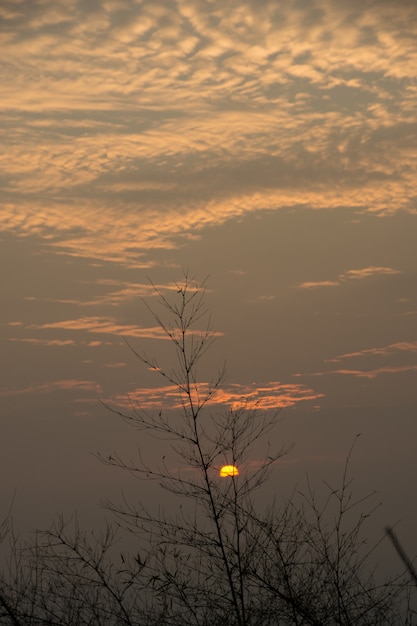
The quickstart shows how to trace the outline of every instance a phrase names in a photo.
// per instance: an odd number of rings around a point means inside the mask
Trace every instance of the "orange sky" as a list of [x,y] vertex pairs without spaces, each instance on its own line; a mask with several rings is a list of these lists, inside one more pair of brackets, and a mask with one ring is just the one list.
[[[307,471],[325,473],[338,467],[358,430],[364,434],[359,445],[357,473],[386,500],[386,523],[403,519],[404,533],[417,522],[417,509],[406,494],[413,486],[417,372],[417,82],[417,4],[411,0],[353,0],[343,3],[330,0],[230,0],[227,5],[219,0],[99,0],[92,4],[81,0],[0,2],[1,89],[0,204],[1,305],[0,344],[4,369],[0,383],[0,439],[7,443],[0,469],[0,495],[6,503],[17,488],[16,512],[31,526],[41,523],[54,506],[86,509],[91,519],[98,499],[124,482],[97,465],[90,452],[129,447],[132,434],[103,411],[99,398],[111,401],[141,400],[148,407],[179,404],[177,395],[136,361],[123,340],[169,359],[168,345],[140,298],[153,298],[148,276],[164,293],[174,295],[184,267],[201,279],[209,274],[207,299],[217,340],[202,369],[202,386],[227,361],[227,381],[211,406],[260,400],[265,409],[282,407],[282,438],[296,443],[292,479]],[[41,502],[45,515],[33,514],[32,502]]]

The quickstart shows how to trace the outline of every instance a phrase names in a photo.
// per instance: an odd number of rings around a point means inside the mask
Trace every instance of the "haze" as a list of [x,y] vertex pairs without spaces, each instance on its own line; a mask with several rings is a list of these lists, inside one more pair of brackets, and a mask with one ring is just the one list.
[[[7,509],[15,490],[14,517],[18,528],[27,530],[47,524],[56,511],[78,511],[87,525],[101,519],[100,498],[117,497],[122,488],[141,497],[152,497],[149,487],[98,463],[92,453],[128,452],[136,447],[135,433],[103,408],[99,400],[124,403],[128,395],[151,408],[176,403],[160,380],[138,364],[123,339],[164,359],[168,346],[140,298],[153,298],[148,278],[172,295],[184,269],[201,280],[209,275],[207,301],[218,338],[202,369],[203,383],[227,361],[228,378],[216,402],[225,404],[258,398],[266,409],[282,408],[281,442],[296,442],[293,450],[274,472],[274,494],[291,491],[307,472],[319,480],[336,478],[356,433],[361,433],[351,465],[360,490],[376,489],[383,504],[378,528],[395,523],[407,549],[415,555],[415,474],[417,343],[417,143],[417,5],[414,1],[248,0],[192,0],[2,1],[0,5],[1,79],[1,165],[0,230],[1,288],[0,495]],[[158,441],[147,443],[149,454],[158,454]]]

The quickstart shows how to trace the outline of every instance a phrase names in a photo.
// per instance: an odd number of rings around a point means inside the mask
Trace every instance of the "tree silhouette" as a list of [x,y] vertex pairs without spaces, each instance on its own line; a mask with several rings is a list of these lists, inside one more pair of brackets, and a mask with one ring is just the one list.
[[[257,490],[268,480],[275,465],[291,446],[274,450],[268,442],[279,422],[279,411],[263,410],[260,404],[244,402],[239,406],[223,407],[216,403],[224,378],[224,368],[208,383],[199,378],[200,363],[215,339],[205,302],[205,286],[185,275],[171,296],[154,286],[160,308],[148,307],[173,349],[173,367],[129,345],[139,361],[167,383],[175,408],[162,406],[154,412],[133,400],[129,409],[113,405],[110,409],[143,434],[161,439],[160,462],[146,461],[144,453],[146,442],[142,436],[137,459],[125,460],[116,453],[99,457],[104,464],[119,467],[171,494],[176,504],[165,510],[150,511],[140,502],[104,503],[116,518],[101,534],[82,532],[75,519],[69,525],[59,518],[49,530],[40,532],[26,544],[12,543],[11,558],[0,583],[0,624],[77,624],[193,626],[364,625],[403,625],[415,623],[410,601],[412,587],[404,574],[380,582],[371,567],[373,552],[378,546],[369,547],[363,529],[374,508],[370,499],[355,499],[349,474],[350,451],[339,488],[329,485],[319,498],[308,483],[304,494],[295,494],[289,499],[274,502],[262,509],[257,501]],[[115,542],[127,533],[138,550],[120,553]],[[219,469],[227,464],[239,468],[221,479]]]

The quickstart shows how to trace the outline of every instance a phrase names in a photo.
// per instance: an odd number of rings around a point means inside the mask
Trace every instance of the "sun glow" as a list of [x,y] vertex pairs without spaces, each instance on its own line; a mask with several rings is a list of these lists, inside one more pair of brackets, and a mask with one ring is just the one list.
[[239,471],[237,467],[233,465],[224,465],[220,470],[220,477],[236,476],[239,475]]

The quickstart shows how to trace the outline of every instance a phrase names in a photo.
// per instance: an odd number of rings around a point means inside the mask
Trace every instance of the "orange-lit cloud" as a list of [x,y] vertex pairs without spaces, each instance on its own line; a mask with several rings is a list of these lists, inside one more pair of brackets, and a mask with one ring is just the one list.
[[215,397],[217,403],[230,405],[234,407],[244,406],[248,408],[272,409],[276,409],[293,406],[299,402],[319,400],[324,395],[302,385],[290,384],[282,384],[278,382],[270,382],[263,385],[258,385],[254,383],[250,385],[233,385],[222,388]]
[[[93,306],[107,304],[116,306],[123,302],[140,298],[148,298],[158,296],[158,292],[178,292],[179,285],[175,282],[171,282],[158,284],[129,282],[103,278],[105,279],[99,279],[91,283],[87,281],[79,281],[83,284],[98,286],[101,289],[109,291],[90,299],[86,298],[81,299],[43,298],[32,296],[25,296],[24,300],[31,301],[54,302],[64,304],[73,304],[79,306]],[[197,289],[197,286],[190,284],[187,290],[190,292]],[[22,325],[22,322],[12,322],[7,325]]]
[[[263,385],[258,385],[254,383],[250,385],[225,385],[210,398],[208,405],[226,405],[236,409],[241,408],[265,410],[292,407],[301,402],[317,400],[325,396],[301,384],[282,384],[278,382],[270,382]],[[116,396],[111,400],[124,406],[137,406],[142,409],[150,410],[165,407],[171,409],[178,409],[182,407],[183,396],[175,385],[167,385],[162,387],[139,389],[132,391],[127,395],[123,394]],[[203,399],[209,390],[209,383],[199,383],[198,388],[198,396],[196,389],[193,393],[194,402],[199,398]]]
[[306,2],[301,11],[296,0],[289,0],[278,15],[275,1],[230,0],[229,5],[198,0],[140,2],[133,0],[127,6],[98,0],[93,11],[47,0],[31,4],[23,11],[0,7],[3,29],[0,36],[4,62],[1,72],[3,137],[0,152],[3,197],[0,214],[0,230],[40,236],[58,251],[144,267],[153,263],[152,250],[178,246],[184,237],[193,237],[203,229],[251,212],[301,206],[335,209],[342,207],[384,215],[401,210],[415,212],[417,189],[415,136],[417,94],[414,83],[417,55],[412,24],[417,20],[416,4],[369,1],[365,13],[360,3]]
[[72,390],[94,392],[98,395],[102,393],[101,387],[95,382],[86,380],[66,379],[51,382],[34,384],[26,387],[13,389],[0,389],[0,397],[9,397],[25,395],[40,394],[50,393],[56,391],[74,391]]
[[417,371],[417,365],[406,365],[402,366],[386,366],[370,370],[361,370],[347,369],[333,370],[326,373],[333,374],[337,374],[353,376],[359,378],[364,378],[373,379],[381,375],[388,374],[392,374],[408,372]]
[[325,287],[340,286],[345,280],[362,279],[380,275],[393,275],[400,274],[400,271],[389,267],[382,267],[370,266],[364,268],[347,270],[346,272],[339,274],[337,280],[307,281],[298,284],[297,287],[303,289],[313,289],[319,287]]
[[127,365],[125,362],[111,362],[109,363],[105,363],[104,366],[108,368],[115,368],[113,369],[124,367]]
[[313,289],[319,287],[337,286],[341,283],[338,281],[322,280],[324,281],[307,281],[303,282],[298,285],[299,288],[308,289]]
[[371,266],[369,267],[363,268],[355,270],[349,270],[342,275],[343,278],[350,279],[361,279],[366,278],[377,275],[393,275],[401,273],[393,268],[385,267],[379,267]]
[[[51,330],[49,329],[72,331],[85,331],[91,333],[105,334],[141,338],[170,340],[170,338],[160,326],[150,327],[143,327],[135,325],[121,324],[114,317],[83,316],[79,318],[46,323],[39,325],[32,324],[27,327],[38,330]],[[199,335],[201,331],[195,330],[190,330],[188,334],[194,334]],[[221,332],[215,331],[213,336],[222,336]]]
[[61,346],[75,345],[75,342],[72,340],[63,340],[55,339],[47,340],[49,339],[29,338],[20,338],[12,337],[8,340],[15,342],[27,343],[35,345],[56,346],[63,347]]
[[[110,288],[113,286],[118,288],[107,293],[90,300],[79,301],[78,304],[85,306],[108,304],[116,306],[122,302],[139,298],[147,298],[157,296],[159,292],[177,292],[179,287],[177,283],[152,284],[148,282],[146,283],[130,283],[108,279],[99,279],[95,284]],[[195,285],[190,284],[188,288],[190,292],[196,289]]]
[[75,319],[47,323],[40,325],[31,325],[30,327],[39,330],[52,329],[74,331],[82,330],[91,333],[95,333],[157,339],[167,339],[167,336],[159,326],[149,328],[145,328],[134,325],[125,325],[118,323],[116,319],[111,317],[92,317],[86,316]]
[[369,348],[358,351],[343,354],[331,359],[327,359],[327,362],[339,362],[344,359],[368,356],[379,356],[386,357],[398,352],[402,352],[417,353],[417,341],[411,341],[409,342],[398,342],[381,347]]

